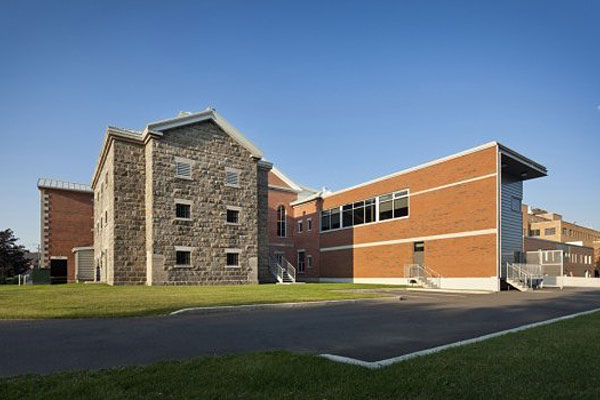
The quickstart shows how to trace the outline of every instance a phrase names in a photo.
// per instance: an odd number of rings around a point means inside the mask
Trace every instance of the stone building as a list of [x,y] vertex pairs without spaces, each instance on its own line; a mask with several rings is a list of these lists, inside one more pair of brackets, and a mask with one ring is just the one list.
[[110,284],[186,285],[191,284],[242,284],[268,280],[267,208],[268,174],[272,164],[263,160],[261,151],[211,108],[199,113],[181,113],[175,118],[148,124],[142,132],[114,127],[108,128],[92,181],[94,196],[94,250],[96,267],[101,280]]

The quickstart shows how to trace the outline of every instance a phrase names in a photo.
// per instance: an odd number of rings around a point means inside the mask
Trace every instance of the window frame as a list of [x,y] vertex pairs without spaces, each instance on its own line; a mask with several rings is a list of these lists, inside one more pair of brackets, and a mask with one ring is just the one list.
[[313,268],[313,259],[312,255],[305,255],[305,258],[306,268]]
[[[396,221],[410,218],[410,209],[411,197],[409,187],[391,192],[372,196],[365,199],[352,202],[320,211],[319,216],[319,232],[322,233],[330,232],[344,229],[348,229],[391,221]],[[380,197],[390,196],[390,200],[383,200],[391,203],[391,218],[380,219]],[[407,214],[402,216],[394,217],[395,207],[395,202],[406,199]],[[355,210],[362,210],[363,222],[354,225]],[[333,214],[339,215],[339,227],[333,229]],[[367,209],[374,211],[374,220],[367,222]],[[352,225],[344,225],[344,210],[347,218],[352,218]],[[324,230],[323,227],[324,217],[329,223],[329,227]]]
[[[239,188],[242,186],[240,184],[241,180],[241,170],[236,168],[230,167],[225,167],[225,185],[226,187]],[[228,179],[227,178],[230,173],[236,174],[237,178],[237,182],[236,184],[232,184],[228,183]]]
[[[193,180],[193,173],[194,161],[186,158],[179,157],[175,157],[174,159],[175,165],[175,170],[174,177],[180,179],[189,180]],[[189,170],[190,172],[189,176],[185,175],[180,175],[179,172],[178,164],[186,164],[189,166]]]
[[[276,214],[277,212],[276,219],[276,233],[278,238],[286,238],[287,236],[287,211],[286,207],[282,204],[280,204],[276,209]],[[280,210],[283,210],[283,218],[280,218]],[[283,227],[280,231],[280,226]],[[282,231],[283,235],[280,234]]]
[[[193,266],[193,253],[194,249],[193,247],[183,246],[174,246],[175,252],[175,260],[174,267],[180,269],[188,268],[192,268]],[[177,253],[179,252],[188,252],[189,254],[189,264],[177,264]]]
[[[175,200],[174,198],[175,212],[175,220],[180,221],[192,221],[192,212],[193,202],[190,200],[184,199],[180,199],[176,198]],[[185,205],[189,206],[189,218],[179,217],[177,215],[177,206],[178,204]]]
[[[225,217],[226,217],[225,221],[227,225],[240,225],[241,216],[242,208],[238,206],[228,206],[230,205],[226,206],[226,213]],[[228,221],[228,211],[233,211],[237,212],[237,222],[232,222]]]
[[297,233],[301,234],[302,232],[303,234],[303,220],[301,219],[297,221]]
[[[230,268],[234,269],[237,268],[241,268],[240,261],[240,259],[241,249],[233,248],[227,248],[229,249],[225,249],[225,268]],[[229,254],[233,254],[237,255],[237,264],[235,265],[229,265],[228,262],[227,258]]]
[[[297,259],[296,257],[297,263],[297,273],[300,274],[304,274],[306,269],[306,253],[305,249],[298,249],[297,252]],[[304,255],[303,265],[301,269],[300,266],[300,254],[303,253]]]
[[306,230],[307,232],[311,232],[312,230],[312,218],[307,218],[306,222],[307,222],[306,226]]

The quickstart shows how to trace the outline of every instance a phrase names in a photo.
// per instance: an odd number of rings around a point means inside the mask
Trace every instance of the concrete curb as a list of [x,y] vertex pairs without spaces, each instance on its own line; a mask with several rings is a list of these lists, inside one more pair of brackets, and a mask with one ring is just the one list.
[[298,308],[315,306],[339,304],[351,304],[367,302],[382,303],[399,302],[399,295],[390,295],[373,298],[348,299],[319,301],[314,301],[287,303],[250,304],[226,306],[194,307],[177,310],[170,313],[168,315],[173,316],[183,314],[204,314],[224,312],[249,311],[267,309],[273,309]]
[[440,293],[465,294],[489,294],[496,293],[491,291],[477,290],[472,290],[464,289],[466,290],[458,289],[439,289],[417,288],[413,288],[409,287],[404,290],[411,291],[421,292]]
[[377,369],[401,362],[409,360],[414,358],[436,353],[449,349],[476,343],[484,341],[501,336],[555,323],[594,313],[599,312],[600,308],[590,310],[576,313],[524,325],[515,328],[504,330],[481,336],[452,343],[431,348],[387,359],[372,362],[331,354],[320,354],[321,357],[328,359],[332,361],[351,365],[355,365],[371,369]]

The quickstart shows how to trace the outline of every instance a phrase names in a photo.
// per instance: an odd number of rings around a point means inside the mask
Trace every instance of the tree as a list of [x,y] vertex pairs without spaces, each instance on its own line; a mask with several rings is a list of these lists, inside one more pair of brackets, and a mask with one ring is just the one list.
[[10,228],[0,232],[0,278],[12,277],[13,276],[25,272],[29,267],[29,262],[25,257],[25,251],[24,246],[17,244],[18,238],[15,237],[13,232]]

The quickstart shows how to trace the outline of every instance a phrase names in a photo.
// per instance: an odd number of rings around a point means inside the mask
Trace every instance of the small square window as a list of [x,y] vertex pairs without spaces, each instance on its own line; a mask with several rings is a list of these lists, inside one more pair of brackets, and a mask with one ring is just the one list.
[[232,168],[227,167],[225,170],[226,174],[225,181],[226,186],[233,187],[239,187],[240,185],[240,170]]
[[191,217],[191,204],[176,203],[176,218],[181,219],[190,219]]
[[235,267],[239,266],[239,253],[235,252],[227,252],[226,255],[226,265],[229,267]]
[[512,211],[517,212],[521,212],[521,199],[520,199],[516,197],[512,197],[511,207]]
[[240,211],[235,209],[229,209],[228,207],[227,212],[226,220],[228,224],[239,224],[239,217]]
[[190,266],[191,264],[191,252],[189,251],[176,251],[176,265],[179,266]]

